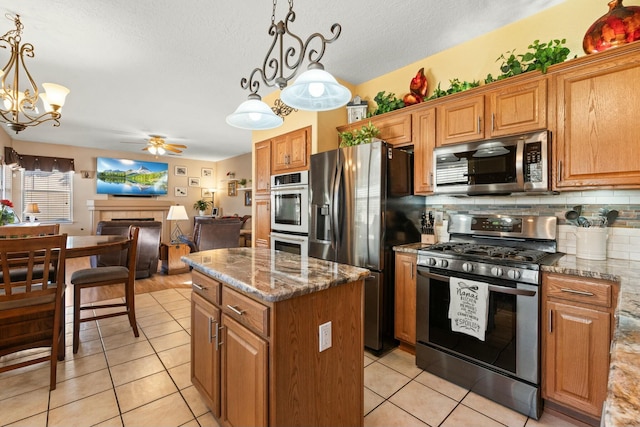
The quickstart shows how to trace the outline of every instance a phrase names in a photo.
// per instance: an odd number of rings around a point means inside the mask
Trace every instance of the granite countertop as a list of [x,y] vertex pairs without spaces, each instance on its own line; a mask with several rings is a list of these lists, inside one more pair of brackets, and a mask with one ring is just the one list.
[[309,257],[302,257],[291,253],[261,248],[240,248],[217,249],[193,253],[181,257],[182,261],[199,271],[266,302],[275,302],[326,289],[330,287],[363,279],[369,275],[369,270]]
[[620,292],[615,315],[616,325],[612,344],[607,397],[604,403],[602,425],[609,427],[637,426],[640,418],[640,283],[637,278],[640,277],[640,261],[633,261],[610,259],[603,261],[593,261],[580,259],[566,254],[554,266],[542,266],[543,271],[616,281],[620,283]]
[[[552,266],[540,266],[543,271],[615,281],[620,284],[619,298],[615,314],[616,325],[612,344],[607,397],[604,403],[602,425],[608,427],[624,427],[637,426],[640,419],[640,282],[640,261],[610,259],[603,261],[595,261],[580,259],[572,255],[565,255]],[[394,247],[395,252],[415,253],[426,245],[422,243],[414,243]]]

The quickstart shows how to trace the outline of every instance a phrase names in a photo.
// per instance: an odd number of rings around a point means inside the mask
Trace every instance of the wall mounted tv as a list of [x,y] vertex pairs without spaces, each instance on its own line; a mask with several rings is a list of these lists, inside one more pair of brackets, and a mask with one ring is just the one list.
[[97,193],[121,196],[145,196],[166,195],[168,187],[168,163],[99,157],[97,159]]

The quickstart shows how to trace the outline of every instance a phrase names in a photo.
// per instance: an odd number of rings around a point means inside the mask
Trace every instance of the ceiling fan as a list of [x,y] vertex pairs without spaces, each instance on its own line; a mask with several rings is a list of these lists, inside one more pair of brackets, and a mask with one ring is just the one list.
[[142,150],[150,153],[154,155],[162,155],[168,152],[175,153],[182,153],[182,149],[186,149],[188,146],[181,144],[172,144],[166,142],[163,136],[157,135],[149,135],[150,138],[148,139],[147,144]]

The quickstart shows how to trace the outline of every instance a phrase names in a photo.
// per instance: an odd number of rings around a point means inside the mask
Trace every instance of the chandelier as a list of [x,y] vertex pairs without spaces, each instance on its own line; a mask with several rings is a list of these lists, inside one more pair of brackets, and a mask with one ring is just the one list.
[[[275,22],[277,0],[274,0],[270,26],[268,32],[273,39],[261,67],[254,68],[248,78],[243,77],[240,84],[242,88],[249,90],[248,100],[242,103],[225,121],[232,126],[253,130],[270,129],[280,126],[283,122],[283,118],[276,114],[261,98],[258,94],[261,82],[270,87],[278,87],[281,91],[280,97],[282,102],[293,109],[312,111],[322,111],[331,110],[346,105],[351,98],[351,93],[347,88],[339,84],[331,74],[325,71],[320,61],[325,53],[326,45],[336,40],[341,32],[341,26],[336,23],[331,26],[332,38],[327,38],[319,33],[313,33],[303,42],[301,38],[289,30],[289,24],[295,21],[296,14],[293,10],[293,0],[289,0],[289,9],[284,21]],[[288,87],[288,82],[294,78],[306,56],[309,61],[308,70],[301,74],[292,85]]]
[[[13,16],[6,13],[7,18],[14,21],[16,28],[9,31],[0,38],[0,47],[4,49],[10,48],[10,57],[8,62],[0,71],[0,95],[2,102],[0,106],[0,121],[5,122],[8,128],[17,133],[30,126],[35,126],[47,121],[53,121],[55,127],[60,126],[61,109],[64,104],[66,95],[69,93],[69,89],[54,83],[42,83],[45,93],[40,93],[36,83],[27,69],[24,61],[25,57],[34,58],[34,46],[30,43],[21,43],[21,35],[24,27],[20,20],[20,15]],[[25,77],[30,87],[24,89],[20,87],[20,77]],[[38,98],[42,100],[44,113],[40,114],[37,106]]]

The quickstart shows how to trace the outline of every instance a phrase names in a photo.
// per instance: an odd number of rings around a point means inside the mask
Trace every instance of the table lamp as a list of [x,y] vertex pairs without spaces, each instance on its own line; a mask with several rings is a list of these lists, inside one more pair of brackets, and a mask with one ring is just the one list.
[[167,217],[167,220],[172,221],[176,221],[175,229],[173,231],[171,235],[171,243],[175,243],[179,242],[179,239],[183,234],[179,226],[178,221],[183,220],[188,220],[189,218],[187,214],[184,206],[180,205],[174,205],[170,207]]
[[28,216],[30,223],[34,223],[35,219],[36,219],[34,214],[39,213],[40,213],[40,211],[37,203],[28,203],[24,212]]

